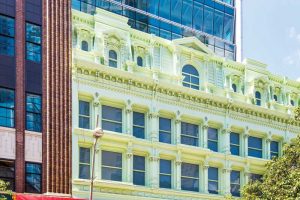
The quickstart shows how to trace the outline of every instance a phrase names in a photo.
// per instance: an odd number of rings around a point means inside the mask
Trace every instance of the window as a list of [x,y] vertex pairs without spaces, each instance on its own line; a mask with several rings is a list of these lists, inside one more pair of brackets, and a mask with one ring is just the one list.
[[118,64],[117,66],[118,61],[117,58],[117,54],[114,50],[110,50],[109,53],[109,66],[112,67],[117,68]]
[[134,155],[133,158],[133,184],[138,185],[145,185],[145,157],[141,156],[138,156]]
[[249,178],[251,182],[259,181],[260,183],[262,180],[263,176],[259,174],[250,173]]
[[199,136],[199,134],[198,125],[196,125],[184,122],[181,122],[181,143],[183,144],[195,146],[198,146]]
[[15,165],[14,161],[4,160],[0,160],[0,180],[2,180],[9,183],[8,189],[14,191],[15,185]]
[[12,90],[1,88],[0,89],[0,126],[10,127],[14,127],[14,102],[15,100],[14,91]]
[[262,158],[262,139],[260,138],[250,136],[248,139],[248,156],[254,156],[252,157]]
[[15,32],[15,20],[12,18],[1,15],[0,16],[0,53],[1,55],[14,56],[15,52],[15,38],[14,40]]
[[122,181],[122,154],[120,153],[106,151],[102,151],[102,179],[106,180],[121,181]]
[[88,51],[89,49],[88,42],[86,41],[82,41],[81,44],[81,49],[84,51]]
[[26,59],[35,62],[40,63],[41,61],[41,26],[35,25],[30,23],[26,23]]
[[291,100],[290,103],[293,107],[295,104],[293,100]]
[[270,156],[271,158],[276,157],[280,156],[279,155],[279,143],[276,141],[271,141],[270,146]]
[[79,178],[82,179],[90,179],[90,162],[91,164],[90,155],[90,148],[79,147]]
[[233,171],[235,170],[231,171],[230,177],[231,189],[231,194],[234,196],[238,196],[239,198],[240,194],[240,172],[238,171]]
[[28,94],[26,96],[26,129],[30,131],[32,131],[41,132],[42,130],[42,112],[41,97],[40,95]]
[[232,88],[234,92],[237,92],[237,88],[236,84],[232,84]]
[[42,181],[42,165],[37,163],[26,163],[26,166],[25,171],[26,169],[25,176],[25,192],[30,193],[41,193]]
[[164,143],[168,143],[171,144],[171,119],[164,118],[160,117],[159,120],[159,141]]
[[218,130],[214,128],[210,128],[209,126],[208,131],[208,137],[207,135],[208,141],[208,148],[213,151],[218,152]]
[[196,89],[199,90],[199,74],[197,70],[191,65],[185,65],[182,70],[182,76],[184,77],[183,82],[183,86],[190,88]]
[[103,105],[102,108],[102,126],[104,130],[107,130],[122,133],[122,109],[108,106]]
[[261,93],[257,91],[255,93],[256,105],[261,106]]
[[137,65],[141,67],[143,67],[143,58],[139,56],[137,58]]
[[134,112],[133,113],[133,136],[137,137],[138,138],[144,139],[145,137],[145,115],[144,113]]
[[218,194],[218,168],[210,167],[209,166],[208,173],[208,189],[209,193]]
[[79,100],[79,128],[91,129],[90,128],[90,103],[85,101]]
[[159,184],[160,188],[171,188],[172,179],[171,170],[171,161],[169,160],[160,159],[160,169],[159,180]]
[[274,95],[273,98],[277,103],[278,99],[277,95]]
[[230,135],[230,151],[232,155],[236,155],[239,156],[240,154],[240,135],[237,133],[231,132]]
[[199,191],[199,166],[194,164],[184,163],[182,163],[181,168],[181,188],[182,190],[195,191]]

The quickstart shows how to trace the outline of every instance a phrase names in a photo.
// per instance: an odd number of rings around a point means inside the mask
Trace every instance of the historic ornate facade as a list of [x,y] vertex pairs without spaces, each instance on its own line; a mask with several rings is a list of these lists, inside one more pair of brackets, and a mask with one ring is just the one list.
[[[95,171],[96,176],[94,194],[94,199],[222,199],[227,194],[239,195],[239,188],[251,179],[258,179],[263,172],[265,163],[273,156],[280,156],[283,144],[288,143],[300,132],[300,123],[293,120],[295,106],[300,104],[300,83],[271,73],[267,69],[265,64],[249,59],[242,64],[216,56],[210,49],[194,37],[178,39],[171,41],[132,29],[127,23],[127,18],[97,8],[94,16],[76,10],[72,10],[73,60],[72,75],[73,123],[73,167],[72,192],[75,197],[88,197],[89,192],[91,160],[93,139],[92,130],[98,126],[104,128],[105,135],[98,144],[96,152]],[[99,115],[99,124],[95,123]]]

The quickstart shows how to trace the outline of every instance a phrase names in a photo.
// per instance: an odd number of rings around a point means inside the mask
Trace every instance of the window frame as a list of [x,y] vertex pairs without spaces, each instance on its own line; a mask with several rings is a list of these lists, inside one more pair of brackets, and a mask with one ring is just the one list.
[[[158,122],[159,121],[158,127],[159,131],[159,142],[168,144],[172,144],[173,139],[172,138],[172,130],[173,132],[172,127],[172,120],[173,122],[172,118],[167,117],[163,116],[159,116]],[[170,131],[165,131],[167,130],[160,129],[160,120],[161,118],[164,119],[170,120]],[[170,136],[170,142],[164,142],[160,140],[160,137],[161,133],[165,134],[169,134]]]
[[[146,157],[145,156],[137,155],[133,155],[133,159],[132,160],[133,164],[132,167],[133,165],[132,170],[132,176],[133,180],[132,180],[134,185],[145,186],[146,186],[146,163],[147,165],[146,161]],[[144,168],[143,170],[137,169],[135,169],[134,158],[135,157],[143,157],[144,159]],[[134,175],[135,173],[133,172],[143,173],[144,177],[144,184],[138,184],[134,183]]]
[[[0,162],[9,163],[12,165],[13,165],[13,176],[9,177],[2,177],[1,175],[0,179],[10,183],[11,183],[12,181],[13,185],[9,185],[9,188],[13,191],[15,191],[16,180],[15,176],[16,172],[15,160],[8,159],[2,158],[1,157]],[[10,168],[8,167],[10,166],[6,167],[6,168]],[[9,181],[6,181],[7,180]]]
[[[241,184],[241,171],[235,170],[231,170],[230,175],[230,192],[232,195],[233,196],[240,197],[241,195],[240,196]],[[233,171],[234,173],[238,173],[239,175],[239,183],[233,183],[232,180],[232,175]],[[239,189],[238,193],[232,193],[232,188],[233,188],[232,186],[234,185],[239,187]],[[236,194],[238,195],[235,195]]]
[[[134,110],[133,109],[132,116],[132,135],[137,138],[142,139],[146,139],[146,113]],[[134,119],[134,113],[136,113],[143,114],[144,116],[144,126],[138,125],[135,124]],[[135,126],[137,128],[142,128],[143,130],[143,137],[138,137],[134,134],[134,130]]]
[[[89,125],[87,129],[91,129],[91,114],[92,116],[91,112],[92,108],[91,110],[91,102],[87,100],[81,99],[79,99],[78,104],[78,127],[80,128],[84,128],[80,126],[80,118],[88,119],[89,121]],[[80,102],[84,102],[89,104],[89,115],[85,115],[80,113]]]
[[[108,66],[114,68],[118,68],[119,66],[119,61],[118,63],[119,56],[118,52],[114,49],[109,49],[108,52]],[[114,52],[116,54],[116,58],[111,58],[110,53],[110,52]],[[111,62],[115,63],[115,66],[110,64],[112,63]]]
[[[211,166],[208,168],[207,174],[208,172],[208,185],[209,187],[209,182],[212,182],[217,183],[217,191],[213,192],[215,191],[210,191],[208,186],[208,192],[211,194],[219,194],[219,179],[220,181],[219,172],[219,168]],[[217,180],[211,179],[210,180],[209,174],[209,170],[211,169],[216,169],[217,171]]]
[[[43,128],[42,115],[43,110],[42,112],[42,96],[38,94],[28,93],[26,93],[26,110],[25,108],[26,116],[26,130],[31,131],[38,132],[42,132]],[[41,101],[40,108],[40,114],[39,112],[29,111],[27,109],[28,100],[27,97],[31,95],[34,96],[39,96],[40,98],[40,103]],[[41,116],[40,117],[40,121],[41,119],[40,124],[41,122],[40,126],[40,130],[29,130],[27,125],[28,121],[27,114],[29,113],[35,115]]]
[[[200,75],[199,71],[194,65],[190,64],[187,64],[183,65],[183,66],[181,70],[181,75],[185,77],[189,77],[190,81],[191,82],[184,81],[184,78],[182,81],[182,86],[193,89],[198,90],[200,90]],[[185,67],[191,67],[195,69],[197,73],[197,75],[190,73],[185,72],[183,71]],[[198,80],[198,84],[192,83],[191,79],[193,78],[197,78]]]
[[[114,181],[119,182],[123,182],[123,169],[124,165],[123,158],[123,153],[109,150],[103,149],[105,150],[101,150],[101,179],[104,180]],[[121,155],[121,167],[110,166],[108,165],[103,165],[103,152],[107,152],[119,154]],[[117,180],[105,179],[103,177],[103,168],[112,169],[120,170],[121,172],[121,180]]]
[[[279,156],[280,150],[280,142],[275,140],[271,140],[270,143],[270,158],[271,160],[274,156],[271,155],[276,154],[276,158],[280,157]],[[275,142],[277,143],[278,151],[277,152],[273,151],[272,150],[272,143]]]
[[[42,26],[37,24],[35,24],[31,22],[26,21],[25,24],[25,48],[26,60],[33,61],[31,62],[39,63],[39,65],[42,61]],[[32,41],[27,39],[26,34],[27,36],[27,25],[30,25],[28,24],[39,27],[40,29],[40,43]],[[37,55],[36,52],[32,51],[33,50],[28,50],[28,44],[32,45],[36,47],[39,47],[39,55],[39,59],[41,60],[37,60],[29,59],[28,54],[29,56],[28,52],[30,52],[36,56]]]
[[[207,148],[210,149],[210,150],[215,152],[219,152],[219,139],[220,135],[219,133],[219,129],[211,126],[209,128],[208,126],[207,133]],[[217,132],[217,140],[213,139],[209,139],[209,129],[215,129]],[[209,142],[213,142],[217,144],[217,151],[213,150],[209,147]]]
[[[82,40],[81,43],[81,50],[84,51],[89,52],[89,44],[86,40]],[[85,49],[82,47],[87,47],[87,49]],[[84,46],[84,45],[85,45],[86,46]]]
[[[137,66],[142,67],[144,67],[144,60],[142,56],[138,55],[136,58]],[[140,63],[139,62],[141,62],[141,66]]]
[[[199,145],[199,137],[200,139],[199,134],[200,136],[199,132],[200,128],[199,130],[199,125],[197,124],[192,123],[183,121],[182,120],[180,125],[181,127],[180,131],[181,129],[180,137],[181,141],[180,139],[180,143],[185,145],[194,146],[198,147]],[[195,126],[197,127],[197,136],[190,135],[186,134],[183,134],[182,128],[183,124],[185,124]],[[196,145],[188,144],[182,142],[182,137],[184,137],[195,140],[196,141]]]
[[[200,172],[199,165],[195,164],[182,162],[181,165],[181,190],[188,191],[199,192],[200,188]],[[187,176],[183,176],[182,173],[182,168],[184,164],[195,165],[198,169],[198,177]],[[198,181],[198,189],[196,190],[190,190],[182,189],[182,181],[183,177],[185,179],[190,179]]]
[[[258,137],[254,136],[249,136],[248,139],[248,147],[247,152],[248,150],[248,156],[254,157],[257,158],[263,158],[264,157],[263,152],[264,154],[263,150],[264,146],[263,142],[263,138]],[[253,138],[257,138],[261,140],[262,147],[261,148],[261,149],[256,148],[254,147],[250,147],[249,139],[252,137]],[[257,157],[252,155],[249,155],[249,149],[252,150],[256,151],[260,151],[262,156],[261,157]]]
[[[107,131],[111,131],[117,133],[123,133],[124,129],[123,124],[124,126],[123,120],[124,122],[124,112],[123,114],[124,108],[118,106],[113,104],[101,104],[101,124],[103,129]],[[118,121],[104,118],[103,115],[103,109],[104,105],[106,107],[108,107],[116,109],[120,109],[121,113],[121,121]],[[103,126],[103,122],[106,122],[114,124],[119,124],[121,128],[121,131],[120,132],[109,130],[104,129]]]
[[[230,134],[230,151],[231,155],[240,156],[241,154],[241,137],[240,136],[242,136],[238,133],[231,131]],[[239,143],[237,144],[231,142],[231,134],[235,134],[238,135],[238,137]],[[239,152],[238,155],[234,154],[232,154],[231,147],[233,146],[238,147]]]
[[[6,106],[0,106],[1,109],[5,109],[7,114],[7,110],[11,111],[12,112],[13,112],[12,118],[7,118],[9,117],[5,116],[5,124],[1,125],[0,126],[2,127],[15,128],[15,102],[16,102],[15,95],[15,90],[10,89],[2,87],[0,87],[0,93],[3,90],[7,92],[12,92],[13,96],[13,108]],[[12,120],[12,122],[11,120],[12,126],[7,126],[7,119]]]
[[[43,186],[42,183],[42,176],[43,172],[42,169],[43,171],[42,167],[42,163],[32,162],[25,162],[25,191],[26,191],[27,180],[26,179],[28,174],[33,175],[39,175],[40,177],[40,192],[36,193],[39,194],[41,194],[43,190],[41,189],[43,189],[42,186]],[[26,170],[27,167],[26,166],[28,164],[32,164],[39,165],[41,166],[40,170],[41,168],[41,172],[40,174],[36,173],[28,173]],[[30,192],[28,193],[32,193],[34,192]]]
[[[2,14],[0,14],[0,17],[8,18],[12,20],[13,20],[13,36],[9,34],[5,34],[0,32],[0,37],[7,38],[5,39],[13,40],[13,50],[12,54],[0,54],[1,55],[10,56],[14,57],[12,56],[15,56],[15,31],[16,33],[15,29],[16,25],[15,27],[15,19],[16,18],[12,17]],[[1,49],[1,44],[0,47]]]
[[[172,189],[173,182],[172,175],[173,168],[173,164],[172,160],[164,159],[160,159],[159,162],[159,188]],[[162,173],[161,170],[161,160],[167,161],[170,162],[170,165],[171,167],[169,175],[168,173]],[[161,176],[166,176],[170,177],[171,181],[170,183],[170,187],[162,187],[161,184]]]
[[[261,92],[257,90],[256,92],[255,90],[255,105],[260,106],[262,106],[262,93]],[[259,97],[257,97],[258,95],[259,93]]]
[[[91,156],[92,156],[91,152],[91,148],[89,147],[83,146],[79,146],[79,154],[78,158],[79,156],[78,164],[79,162],[78,167],[79,165],[78,172],[78,178],[81,179],[90,179],[91,177],[91,162],[92,162],[91,158],[92,160]],[[80,149],[82,148],[89,149],[90,156],[90,160],[89,163],[84,163],[80,161]],[[89,176],[88,178],[84,178],[80,177],[80,167],[81,165],[88,166],[89,166]]]

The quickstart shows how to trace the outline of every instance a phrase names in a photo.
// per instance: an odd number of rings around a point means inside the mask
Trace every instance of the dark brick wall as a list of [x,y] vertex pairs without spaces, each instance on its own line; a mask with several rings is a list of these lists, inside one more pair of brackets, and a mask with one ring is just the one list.
[[16,0],[16,10],[15,27],[16,31],[15,38],[15,42],[16,74],[15,107],[15,118],[16,124],[15,122],[16,134],[16,155],[15,166],[16,192],[24,192],[25,180],[25,152],[24,154],[25,148],[25,51],[24,53],[25,45],[25,40],[24,36],[25,32],[24,25],[25,20],[24,5],[24,0]]
[[43,192],[49,192],[71,194],[71,19],[71,0],[43,0],[43,80],[43,165]]

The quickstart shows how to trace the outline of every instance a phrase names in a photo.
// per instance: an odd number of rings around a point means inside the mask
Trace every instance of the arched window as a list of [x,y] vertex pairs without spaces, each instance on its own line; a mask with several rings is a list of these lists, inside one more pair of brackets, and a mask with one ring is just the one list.
[[109,66],[112,67],[117,68],[117,54],[114,50],[110,50],[109,53]]
[[137,58],[137,65],[141,67],[143,66],[143,58],[139,56]]
[[199,90],[199,74],[196,68],[191,65],[185,65],[182,69],[182,74],[184,77],[183,82],[183,86]]
[[88,42],[86,41],[82,41],[81,44],[81,49],[84,51],[88,51],[89,47],[88,46]]
[[290,103],[293,107],[295,105],[293,100],[291,100]]
[[277,103],[278,99],[277,95],[274,95],[273,98]]
[[261,93],[257,91],[255,93],[256,105],[261,106]]
[[236,84],[232,84],[232,88],[234,92],[237,92],[237,88]]

